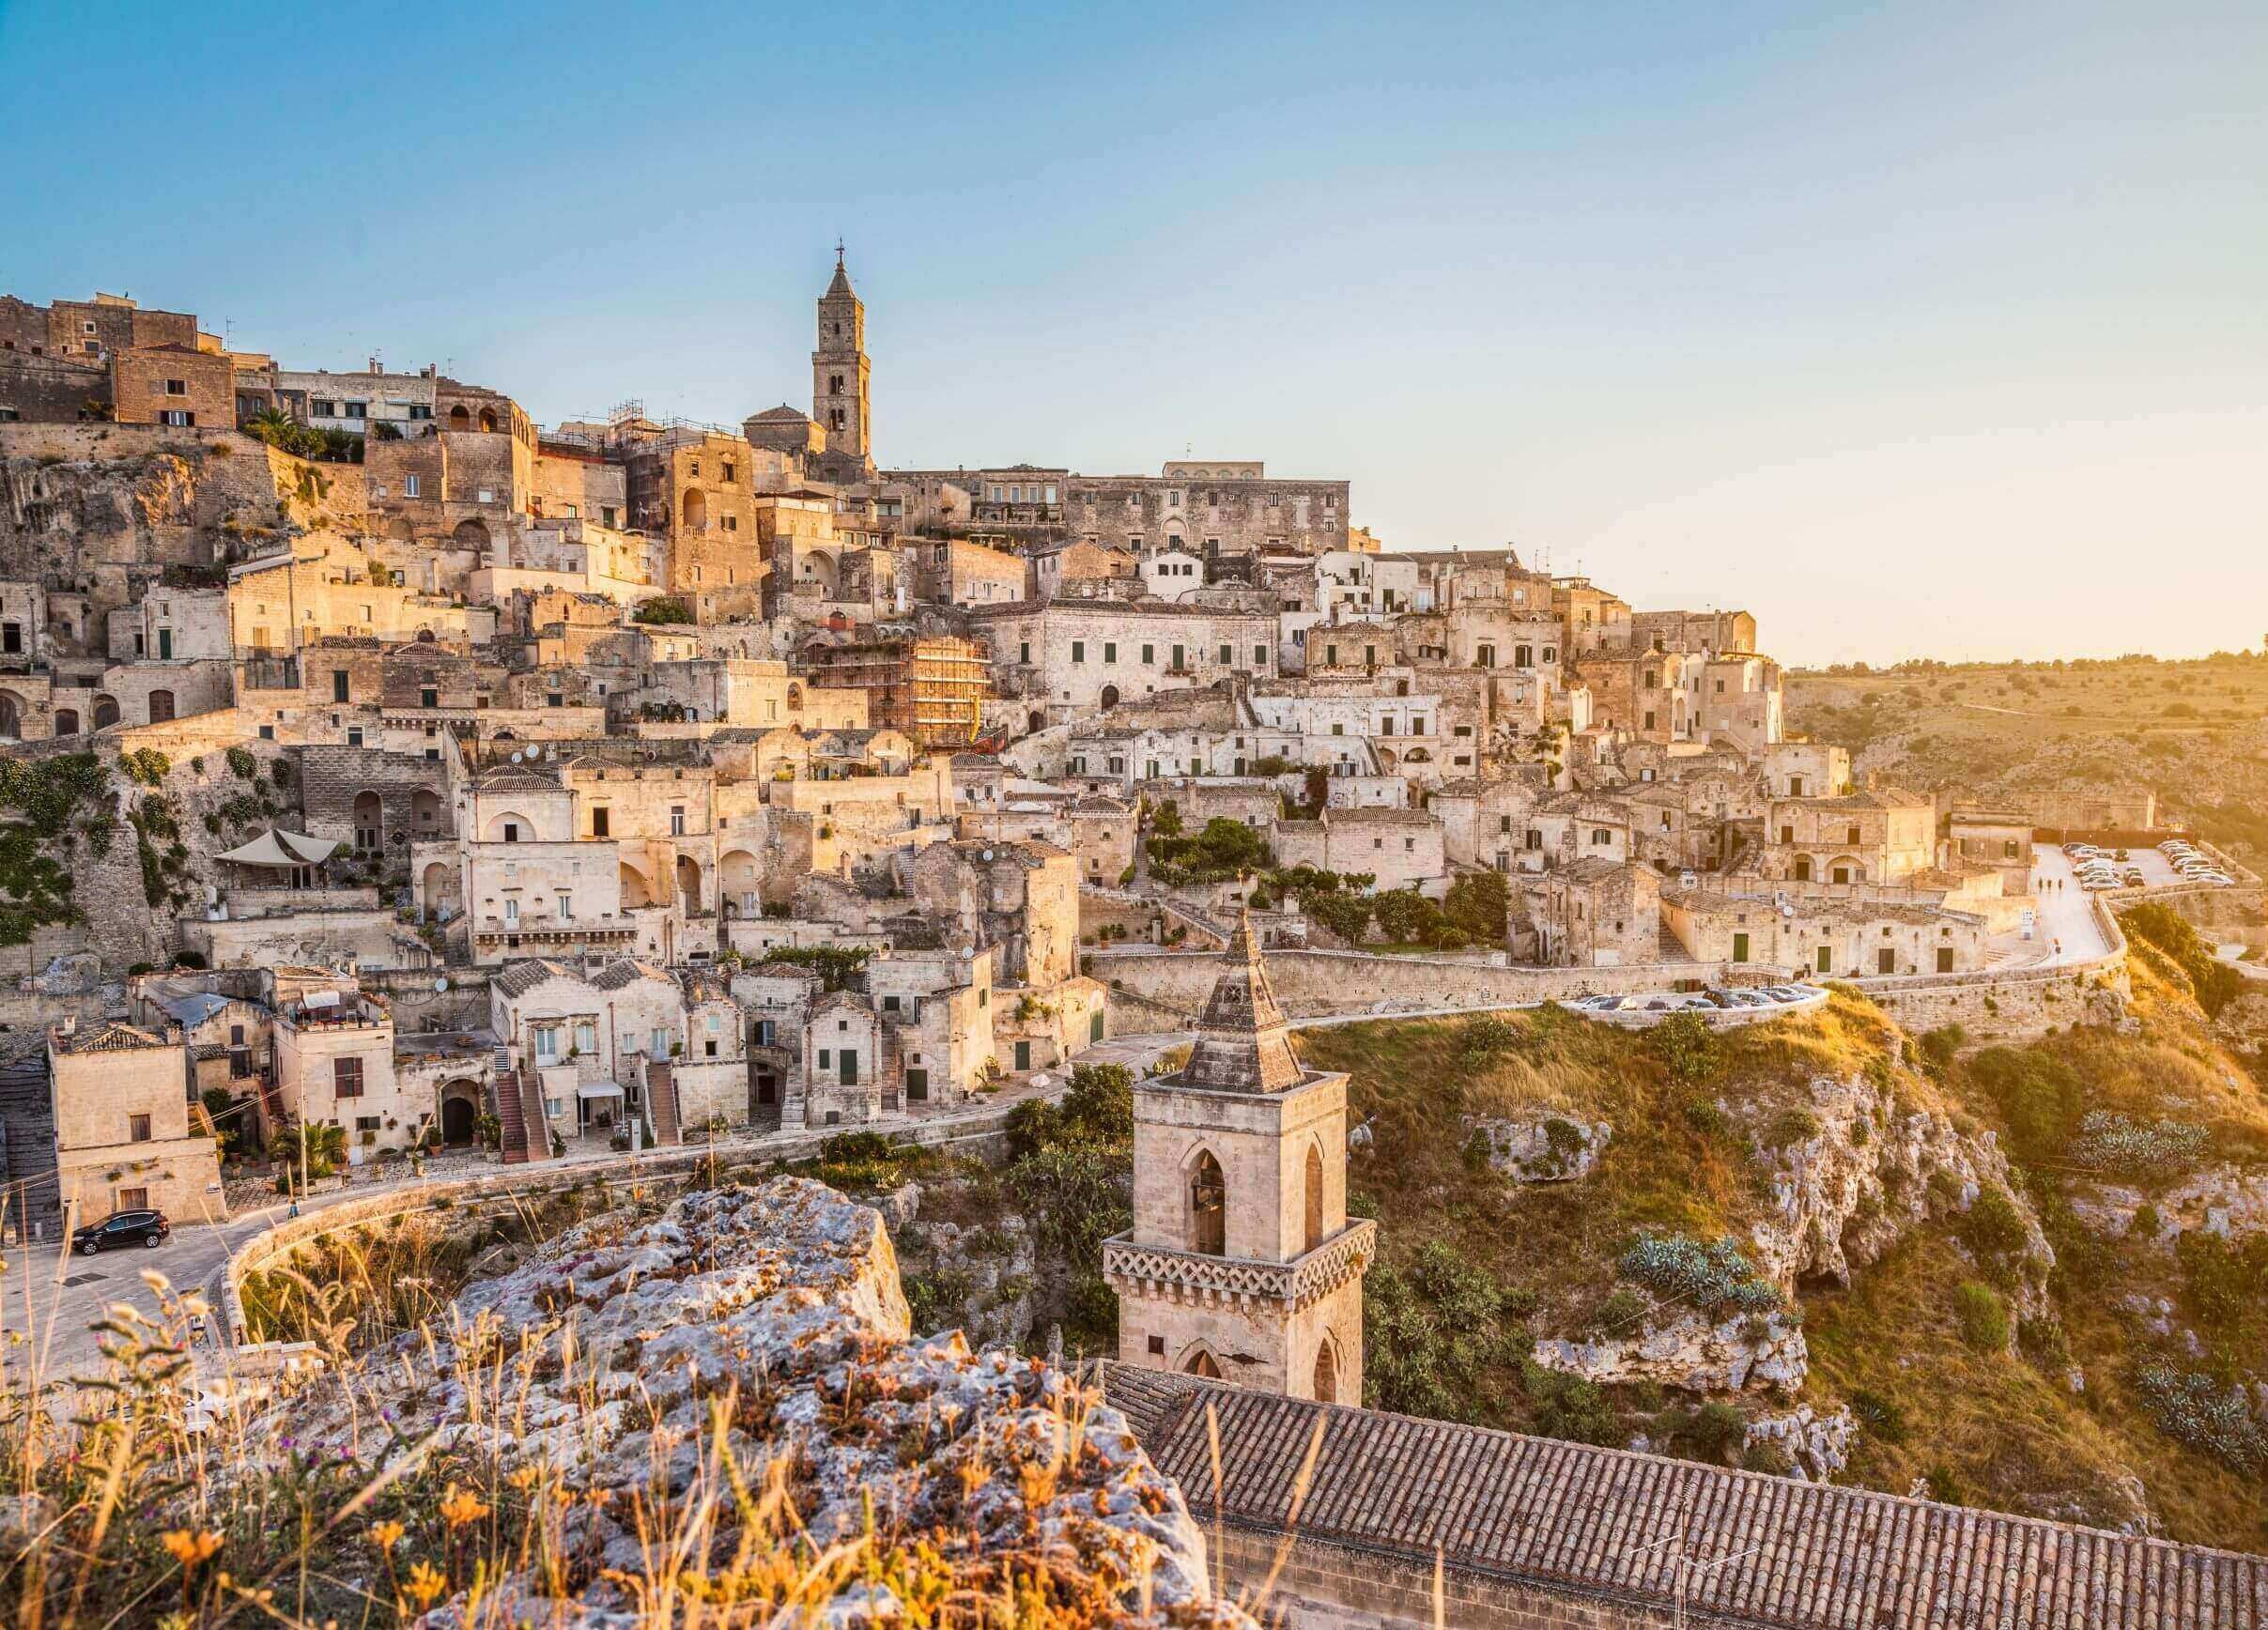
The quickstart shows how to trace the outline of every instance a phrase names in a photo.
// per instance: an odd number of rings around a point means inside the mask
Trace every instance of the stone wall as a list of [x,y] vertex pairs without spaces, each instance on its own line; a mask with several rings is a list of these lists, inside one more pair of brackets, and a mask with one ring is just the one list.
[[[1681,981],[1752,982],[1781,972],[1767,965],[1684,962],[1597,969],[1502,966],[1450,956],[1404,957],[1337,951],[1271,951],[1265,960],[1273,990],[1288,1014],[1298,1017],[1375,1011],[1385,1017],[1397,1010],[1563,1000],[1588,993],[1669,990]],[[1089,952],[1094,976],[1115,989],[1190,1017],[1201,1009],[1220,971],[1217,955],[1133,949]],[[1144,1026],[1116,1021],[1113,1029],[1134,1030]]]
[[[1437,1588],[1432,1569],[1389,1553],[1293,1537],[1260,1616],[1282,1630],[1428,1630],[1443,1624],[1477,1630],[1672,1630],[1672,1614],[1570,1590],[1445,1569]],[[1271,1576],[1288,1537],[1280,1531],[1215,1524],[1208,1530],[1222,1573],[1233,1589],[1257,1594]],[[1727,1622],[1689,1608],[1680,1622],[1693,1630],[1712,1630]],[[1186,1491],[1196,1515],[1207,1516],[1206,1492],[1201,1488]]]

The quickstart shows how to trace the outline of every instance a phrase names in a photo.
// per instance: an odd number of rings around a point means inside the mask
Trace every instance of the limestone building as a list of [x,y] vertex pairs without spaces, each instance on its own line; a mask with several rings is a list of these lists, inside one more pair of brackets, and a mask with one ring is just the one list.
[[836,481],[861,481],[872,475],[870,365],[864,346],[864,306],[850,284],[839,242],[837,266],[828,287],[818,303],[817,347],[813,353],[813,422],[825,438],[821,463],[824,478]]
[[1134,1202],[1133,1228],[1104,1244],[1104,1273],[1120,1299],[1119,1362],[1209,1376],[1304,1399],[1360,1402],[1363,1377],[1362,1279],[1376,1251],[1376,1223],[1346,1213],[1346,1074],[1306,1070],[1294,1053],[1247,914],[1234,933],[1188,1062],[1177,1074],[1142,1081],[1134,1086]]
[[76,1203],[75,1223],[100,1220],[115,1211],[155,1207],[177,1224],[224,1218],[214,1142],[195,1132],[190,1122],[188,1056],[177,1025],[162,1034],[114,1022],[86,1027],[71,1023],[49,1031],[47,1045],[58,1178],[64,1203]]

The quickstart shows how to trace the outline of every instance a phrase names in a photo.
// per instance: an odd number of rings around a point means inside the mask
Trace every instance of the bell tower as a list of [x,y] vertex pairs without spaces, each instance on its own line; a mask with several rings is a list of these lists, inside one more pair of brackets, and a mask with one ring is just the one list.
[[1360,1405],[1363,1375],[1362,1280],[1376,1251],[1376,1222],[1346,1217],[1346,1074],[1306,1070],[1296,1057],[1247,913],[1235,930],[1187,1065],[1178,1073],[1135,1084],[1134,1227],[1105,1243],[1103,1271],[1120,1299],[1119,1361],[1128,1365],[1198,1374],[1288,1395]]
[[842,243],[838,242],[838,263],[830,284],[817,303],[812,419],[824,434],[830,479],[860,479],[872,471],[869,361],[864,348],[864,307],[852,288],[844,265]]

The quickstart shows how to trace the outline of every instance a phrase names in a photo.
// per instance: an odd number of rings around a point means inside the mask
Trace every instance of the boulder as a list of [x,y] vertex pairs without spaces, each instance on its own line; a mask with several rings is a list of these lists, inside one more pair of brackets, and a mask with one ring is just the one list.
[[1740,1315],[1717,1322],[1694,1312],[1663,1326],[1646,1329],[1633,1335],[1593,1342],[1538,1340],[1532,1355],[1538,1365],[1601,1383],[1652,1382],[1698,1393],[1737,1392],[1751,1386],[1799,1390],[1808,1373],[1808,1348],[1800,1326],[1782,1314]]
[[1850,1443],[1859,1428],[1847,1406],[1822,1416],[1807,1404],[1784,1413],[1756,1417],[1747,1423],[1743,1451],[1766,1444],[1777,1449],[1788,1463],[1788,1475],[1803,1482],[1830,1483],[1848,1464]]
[[[337,1386],[306,1389],[255,1422],[255,1453],[333,1453],[375,1474],[392,1448],[433,1434],[438,1451],[538,1475],[577,1495],[560,1507],[562,1576],[509,1575],[479,1600],[440,1603],[429,1623],[644,1623],[633,1583],[650,1576],[652,1535],[640,1526],[652,1499],[709,1501],[710,1555],[730,1557],[756,1507],[718,1483],[724,1454],[756,1488],[779,1476],[808,1557],[884,1532],[907,1573],[869,1566],[803,1571],[798,1623],[899,1622],[908,1606],[893,1593],[910,1577],[931,1590],[995,1591],[1003,1559],[1044,1556],[1119,1602],[1115,1624],[1250,1626],[1247,1616],[1211,1596],[1203,1538],[1175,1484],[1151,1466],[1121,1414],[1065,1373],[1001,1350],[973,1354],[959,1334],[912,1341],[893,1249],[879,1214],[806,1178],[779,1178],[757,1187],[691,1192],[654,1217],[611,1213],[566,1230],[508,1274],[466,1288],[449,1318],[377,1352],[351,1399]],[[486,1389],[502,1376],[514,1405],[500,1412]],[[369,1430],[383,1409],[393,1432]]]

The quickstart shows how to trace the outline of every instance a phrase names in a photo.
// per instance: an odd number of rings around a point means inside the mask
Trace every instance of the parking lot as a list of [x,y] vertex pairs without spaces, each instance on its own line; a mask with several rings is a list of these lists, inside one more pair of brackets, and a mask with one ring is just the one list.
[[[2165,854],[2153,847],[2128,848],[2126,862],[2113,861],[2121,872],[2130,864],[2142,871],[2142,887],[2149,888],[2169,886],[2183,882]],[[2071,862],[2068,855],[2062,849],[2047,846],[2068,868]]]
[[1714,1026],[1740,1025],[1823,1007],[1828,994],[1823,987],[1799,981],[1767,986],[1717,988],[1696,992],[1651,992],[1628,995],[1605,994],[1577,999],[1567,1006],[1588,1019],[1627,1027],[1650,1026],[1677,1012],[1693,1012]]

